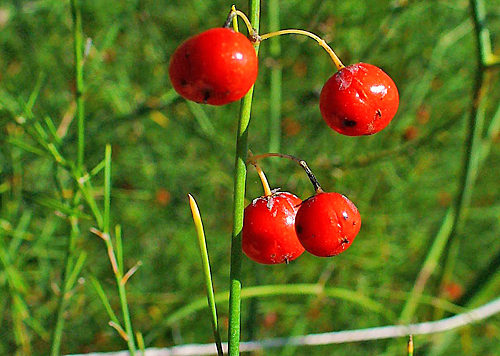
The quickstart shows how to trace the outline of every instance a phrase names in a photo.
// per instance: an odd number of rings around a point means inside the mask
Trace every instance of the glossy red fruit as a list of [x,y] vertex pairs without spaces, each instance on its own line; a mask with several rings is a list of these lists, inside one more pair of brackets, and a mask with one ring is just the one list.
[[223,105],[241,99],[256,81],[258,69],[258,61],[255,50],[249,39],[242,34],[227,28],[214,28],[190,38],[179,46],[170,59],[169,74],[173,86],[178,93],[185,98],[196,102],[214,105]]
[[326,123],[334,130],[342,134],[351,136],[370,135],[378,132],[387,126],[393,118],[397,111],[399,103],[399,94],[396,86],[391,78],[379,68],[370,64],[361,63],[348,66],[335,73],[325,84],[320,95],[320,111]]
[[306,250],[312,254],[321,257],[325,257],[334,256],[344,251],[349,247],[360,230],[361,222],[360,215],[356,207],[349,199],[342,195],[337,193],[319,193],[304,201],[301,204],[296,217],[295,227],[299,240]]
[[300,243],[297,237],[294,226],[295,218],[301,199],[290,193],[286,192],[279,192],[270,196],[266,196],[254,199],[251,204],[246,207],[244,213],[244,223],[242,233],[242,248],[244,253],[251,259],[259,263],[266,264],[272,264],[287,263],[297,258],[304,252],[304,248]]

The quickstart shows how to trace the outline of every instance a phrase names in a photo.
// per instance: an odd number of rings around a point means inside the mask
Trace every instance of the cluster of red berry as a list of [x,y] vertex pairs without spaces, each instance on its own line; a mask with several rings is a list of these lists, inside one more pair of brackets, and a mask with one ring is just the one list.
[[[258,72],[258,59],[252,43],[277,35],[287,33],[305,34],[317,40],[332,56],[338,70],[325,84],[320,95],[319,104],[322,117],[331,128],[342,134],[350,136],[370,135],[378,132],[387,126],[396,113],[399,103],[398,91],[392,79],[378,67],[363,62],[345,67],[331,49],[318,36],[302,30],[284,30],[262,36],[256,35],[247,22],[252,40],[228,27],[229,19],[225,27],[210,29],[187,40],[177,48],[170,60],[169,75],[175,90],[186,99],[205,104],[222,105],[241,99],[255,83]],[[360,215],[354,204],[343,195],[336,193],[326,193],[312,180],[316,190],[315,195],[303,201],[291,193],[275,191],[254,200],[245,210],[242,240],[242,248],[246,255],[258,263],[273,264],[292,261],[302,254],[304,249],[316,256],[334,256],[348,248],[359,231],[361,223]],[[238,15],[245,16],[237,10]]]
[[245,210],[242,238],[242,248],[246,255],[254,261],[265,264],[287,263],[299,257],[305,250],[314,255],[321,257],[327,257],[334,256],[342,252],[350,246],[359,231],[361,223],[360,215],[355,205],[346,197],[337,193],[320,192],[304,201],[291,193],[285,192],[275,192],[271,195],[256,198]]
[[[297,258],[306,250],[313,255],[321,257],[328,257],[337,255],[349,247],[360,230],[361,222],[360,215],[356,207],[348,198],[341,194],[324,192],[316,178],[305,162],[293,156],[276,153],[270,153],[250,157],[249,161],[256,167],[264,187],[265,195],[255,199],[246,208],[244,212],[244,222],[242,234],[242,249],[248,257],[257,262],[267,264],[287,263]],[[280,192],[279,189],[271,190],[264,174],[255,160],[270,156],[277,156],[291,159],[299,164],[304,169],[315,189],[315,195],[303,201],[293,194],[288,192]]]

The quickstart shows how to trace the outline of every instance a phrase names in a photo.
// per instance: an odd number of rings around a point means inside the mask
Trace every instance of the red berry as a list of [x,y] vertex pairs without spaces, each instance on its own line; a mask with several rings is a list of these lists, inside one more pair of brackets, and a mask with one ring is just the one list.
[[170,79],[176,91],[185,98],[196,102],[214,105],[223,105],[241,99],[249,90],[256,80],[258,69],[258,59],[254,48],[249,39],[242,34],[227,28],[214,28],[190,38],[180,45],[171,57],[169,71]]
[[370,135],[378,132],[387,126],[397,112],[399,101],[399,96],[397,88],[392,79],[378,67],[364,63],[349,65],[336,73],[325,83],[320,96],[320,111],[326,123],[334,130],[342,134],[351,136]]
[[242,234],[242,248],[245,254],[251,259],[259,263],[266,264],[275,264],[292,261],[298,257],[304,252],[304,248],[300,243],[297,237],[294,226],[295,222],[295,218],[301,199],[290,193],[286,192],[281,192],[268,196],[264,196],[253,200],[251,204],[246,207],[244,213],[244,222]]
[[352,243],[360,229],[361,223],[360,215],[355,205],[343,195],[336,193],[319,193],[306,200],[301,204],[296,217],[295,227],[299,240],[306,250],[312,254],[321,257],[325,257],[337,255],[347,249]]

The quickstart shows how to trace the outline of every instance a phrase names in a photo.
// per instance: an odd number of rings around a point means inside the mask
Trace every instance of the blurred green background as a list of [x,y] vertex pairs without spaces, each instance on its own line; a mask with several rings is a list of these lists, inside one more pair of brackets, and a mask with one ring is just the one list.
[[[312,40],[292,35],[261,43],[259,77],[256,84],[248,142],[254,154],[277,150],[306,160],[326,190],[344,193],[358,206],[364,223],[351,249],[336,258],[322,259],[305,254],[289,265],[263,266],[243,257],[242,286],[320,282],[374,299],[379,310],[345,299],[322,296],[286,295],[242,300],[242,340],[249,340],[396,324],[439,229],[460,188],[468,118],[478,66],[476,45],[468,0],[386,1],[301,1],[279,1],[280,28],[305,28],[323,37],[346,64],[364,61],[381,67],[395,80],[400,92],[399,113],[387,129],[371,137],[344,137],[330,130],[319,115],[318,94],[335,69],[328,55]],[[200,259],[186,194],[191,193],[197,198],[204,221],[216,292],[228,290],[234,149],[239,103],[217,108],[188,103],[174,93],[168,78],[168,58],[183,40],[208,28],[223,25],[232,3],[220,0],[114,1],[87,0],[82,2],[83,31],[88,53],[84,64],[86,127],[85,165],[89,171],[103,160],[105,144],[112,144],[112,224],[122,224],[126,268],[142,260],[142,266],[127,284],[134,328],[142,332],[149,346],[163,347],[213,341],[209,313],[205,308],[165,327],[166,318],[190,302],[205,297]],[[50,0],[23,1],[3,0],[0,4],[0,182],[2,258],[0,266],[0,354],[48,354],[70,226],[47,203],[57,198],[53,160],[22,149],[22,143],[37,145],[11,117],[19,118],[37,84],[42,85],[32,113],[37,121],[50,116],[62,138],[62,153],[72,159],[76,156],[75,89],[72,21],[69,3]],[[500,97],[497,67],[489,71],[485,95],[485,140],[493,145],[480,168],[465,219],[453,238],[456,258],[438,259],[411,322],[431,321],[496,298],[500,290],[500,194],[499,189],[500,137],[486,137]],[[89,277],[99,279],[116,311],[120,303],[103,241],[88,231],[96,222],[83,219],[76,249],[89,254],[67,311],[62,353],[77,353],[126,349],[126,344],[108,324],[109,319]],[[498,355],[500,351],[500,320],[498,316],[456,332],[416,338],[416,355]],[[406,338],[326,346],[271,349],[256,355],[405,355]],[[271,184],[306,198],[314,192],[305,174],[292,162],[272,158],[261,162]],[[7,264],[26,282],[20,294],[30,314],[21,318],[13,306],[14,294],[8,283]],[[500,40],[500,0],[487,0],[486,11],[494,50]],[[246,198],[250,200],[263,193],[255,170],[249,169]],[[281,103],[271,97],[271,74],[282,68]],[[261,34],[269,30],[269,1],[262,1]],[[223,338],[227,336],[227,302],[218,306]],[[270,129],[270,115],[281,106],[280,131]],[[102,171],[92,180],[98,202],[102,204]],[[279,42],[282,54],[277,57],[270,52]],[[68,197],[75,194],[66,176]],[[246,1],[235,5],[246,13]]]

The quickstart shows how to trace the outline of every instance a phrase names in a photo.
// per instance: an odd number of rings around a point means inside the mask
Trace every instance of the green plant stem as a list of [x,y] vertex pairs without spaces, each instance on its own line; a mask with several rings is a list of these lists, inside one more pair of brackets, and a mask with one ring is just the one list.
[[[279,152],[281,144],[281,111],[282,99],[281,95],[282,89],[282,68],[279,59],[281,52],[280,38],[270,38],[269,53],[273,60],[271,69],[270,70],[270,100],[269,134],[269,152]],[[279,19],[280,8],[278,0],[269,0],[268,4],[269,32],[279,31],[280,26],[280,17]]]
[[119,292],[119,297],[123,315],[125,326],[125,330],[127,334],[127,342],[128,346],[131,356],[135,356],[136,352],[136,349],[130,314],[128,306],[127,298],[126,294],[125,285],[122,280],[117,273],[116,278],[118,286]]
[[83,72],[83,47],[82,22],[81,13],[78,0],[71,0],[71,6],[73,21],[74,50],[75,60],[75,95],[77,110],[76,114],[78,125],[78,164],[79,168],[83,168],[85,141],[84,143],[85,131],[84,103],[83,94],[84,89]]
[[116,279],[121,307],[125,326],[125,331],[128,339],[126,339],[131,356],[135,356],[136,352],[136,348],[134,336],[128,304],[125,286],[126,283],[120,270],[119,265],[123,265],[123,261],[117,262],[115,257],[113,245],[109,234],[110,228],[110,210],[111,188],[111,146],[108,144],[105,151],[104,185],[104,217],[103,238],[105,242]]
[[[474,96],[470,113],[469,128],[469,135],[466,148],[467,160],[465,164],[461,183],[464,188],[458,196],[457,222],[455,228],[459,232],[462,226],[465,210],[470,204],[473,186],[484,157],[484,153],[485,143],[494,138],[487,137],[482,139],[483,128],[485,119],[486,105],[484,98],[485,94],[489,89],[489,84],[491,80],[491,71],[488,70],[487,66],[492,56],[492,50],[489,30],[485,27],[486,17],[484,2],[481,0],[471,0],[469,4],[471,9],[472,17],[474,24],[474,31],[476,39],[477,57],[477,63],[476,86],[474,92]],[[441,277],[441,285],[450,280],[453,272],[463,238],[460,235],[457,239],[453,239],[445,252],[445,259],[444,270]],[[496,122],[493,118],[492,123]]]
[[[242,100],[239,117],[236,144],[235,171],[234,175],[233,220],[233,226],[231,246],[230,279],[229,315],[228,346],[229,356],[234,356],[239,355],[240,329],[241,319],[241,234],[243,224],[244,198],[245,194],[246,174],[246,160],[248,148],[248,134],[254,86],[252,87]],[[249,0],[250,20],[254,29],[258,32],[259,26],[260,0]],[[258,54],[258,44],[255,44],[255,49]]]
[[[78,166],[81,172],[83,166],[84,156],[84,114],[83,87],[83,64],[82,41],[82,24],[80,8],[77,0],[71,0],[71,9],[73,21],[74,52],[75,88],[75,97],[77,108],[78,134]],[[71,230],[66,252],[65,265],[62,277],[62,286],[59,299],[55,327],[53,331],[52,339],[51,356],[59,356],[65,320],[64,315],[69,299],[67,295],[70,289],[70,276],[74,263],[74,251],[75,239],[80,234],[77,217],[70,217],[71,225]]]
[[436,239],[423,265],[413,288],[412,293],[401,313],[400,322],[407,323],[411,321],[418,305],[419,301],[428,279],[435,269],[440,258],[445,255],[446,266],[457,257],[458,247],[453,247],[453,237],[460,228],[464,218],[466,209],[470,202],[482,155],[482,134],[484,122],[484,97],[489,80],[485,80],[485,63],[491,50],[491,44],[489,40],[489,34],[483,26],[485,20],[484,5],[481,0],[470,0],[472,14],[477,42],[477,68],[467,128],[467,136],[458,192],[453,204],[449,209]]
[[471,9],[472,15],[472,19],[474,24],[476,41],[476,45],[480,61],[483,67],[488,65],[493,62],[494,56],[492,53],[492,47],[490,34],[489,30],[486,26],[486,14],[485,5],[483,0],[470,0],[469,5]]
[[57,356],[60,354],[60,349],[65,321],[64,314],[69,301],[68,294],[71,288],[70,277],[74,264],[74,250],[76,237],[80,234],[77,217],[70,217],[71,225],[71,230],[67,247],[65,261],[65,265],[62,277],[62,286],[60,293],[57,310],[55,327],[53,331],[52,337],[51,356]]

